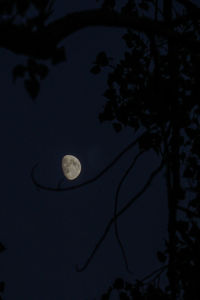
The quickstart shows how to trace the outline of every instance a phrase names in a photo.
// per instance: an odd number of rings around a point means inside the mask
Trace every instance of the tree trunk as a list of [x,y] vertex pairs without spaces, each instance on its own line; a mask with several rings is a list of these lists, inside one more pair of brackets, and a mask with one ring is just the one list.
[[[178,93],[178,57],[175,42],[168,38],[168,61],[170,80],[169,87],[170,85],[170,100],[169,98],[171,117],[171,121],[172,135],[170,140],[169,149],[169,157],[167,169],[167,173],[168,201],[168,225],[169,249],[168,247],[169,255],[169,259],[168,278],[170,287],[171,295],[171,300],[177,300],[177,295],[178,281],[176,273],[176,231],[177,213],[178,197],[180,189],[180,165],[179,154],[180,146],[179,142],[180,136],[180,130],[178,120],[178,110],[179,106]],[[166,24],[167,24],[171,30],[172,8],[173,0],[164,0],[163,5],[163,11]]]

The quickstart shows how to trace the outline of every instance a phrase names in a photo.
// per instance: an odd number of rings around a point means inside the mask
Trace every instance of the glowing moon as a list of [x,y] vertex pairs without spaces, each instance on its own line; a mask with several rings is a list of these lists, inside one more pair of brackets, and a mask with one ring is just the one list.
[[79,160],[74,156],[72,155],[65,155],[62,159],[62,169],[65,176],[68,180],[72,180],[76,179],[79,175],[81,171],[81,164]]

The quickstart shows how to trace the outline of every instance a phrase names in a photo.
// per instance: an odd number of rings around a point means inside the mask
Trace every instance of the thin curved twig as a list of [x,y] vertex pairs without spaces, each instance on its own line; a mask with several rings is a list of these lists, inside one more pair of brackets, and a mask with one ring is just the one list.
[[[169,263],[166,263],[166,264],[156,269],[152,272],[144,277],[144,278],[140,280],[136,280],[136,282],[142,283],[144,285],[148,284],[153,280],[154,280],[160,276],[169,266]],[[155,277],[149,281],[145,283],[145,281],[149,279],[154,276],[155,274]],[[172,263],[172,264],[176,264],[177,261],[175,259]]]
[[168,264],[165,265],[161,267],[160,267],[144,277],[144,278],[140,280],[138,281],[142,283],[147,280],[153,276],[161,273],[166,269],[168,268]]
[[31,178],[35,186],[38,188],[49,191],[62,192],[76,189],[83,186],[87,185],[95,181],[101,177],[103,175],[120,159],[125,153],[136,145],[143,136],[144,133],[127,146],[114,158],[112,162],[107,165],[104,169],[97,174],[97,175],[90,179],[77,185],[72,186],[64,188],[60,188],[60,186],[58,183],[57,187],[52,187],[43,185],[38,182],[35,177],[35,169],[38,167],[39,163],[36,163],[33,167],[31,171]]
[[81,267],[76,266],[76,270],[77,272],[81,272],[85,270],[89,264],[99,248],[102,243],[105,239],[111,227],[115,220],[116,219],[124,213],[140,196],[144,193],[151,183],[154,178],[162,169],[164,165],[165,159],[164,157],[159,167],[152,172],[148,180],[141,190],[116,214],[116,216],[111,218],[106,227],[103,234],[95,246],[92,252],[88,258],[83,266]]
[[118,185],[115,198],[114,213],[114,219],[115,235],[123,256],[126,268],[128,273],[133,274],[133,273],[129,268],[128,261],[125,250],[123,246],[122,242],[119,235],[117,219],[117,217],[118,201],[120,190],[121,188],[123,183],[134,166],[137,160],[145,151],[140,151],[134,158],[133,162],[130,165],[122,177]]

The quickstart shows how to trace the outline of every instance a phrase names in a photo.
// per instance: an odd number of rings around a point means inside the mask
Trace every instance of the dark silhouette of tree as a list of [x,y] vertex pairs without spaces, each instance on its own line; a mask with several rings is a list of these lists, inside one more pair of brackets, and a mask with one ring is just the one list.
[[[18,54],[27,55],[27,65],[17,65],[13,71],[13,80],[28,75],[28,79],[24,79],[24,84],[31,97],[35,99],[39,92],[40,84],[39,80],[45,78],[50,70],[44,62],[49,60],[54,64],[62,62],[66,59],[64,48],[58,47],[61,41],[78,30],[91,26],[102,26],[123,27],[127,28],[127,32],[122,36],[128,48],[118,65],[113,65],[104,50],[98,54],[91,70],[92,74],[97,74],[105,68],[111,68],[107,81],[108,87],[104,94],[107,99],[104,109],[99,115],[100,122],[109,121],[117,133],[128,125],[135,133],[140,129],[144,129],[143,134],[122,151],[109,165],[93,178],[76,186],[65,188],[59,183],[54,187],[45,186],[37,181],[35,173],[37,165],[33,169],[31,174],[34,184],[41,189],[56,191],[65,191],[89,184],[100,178],[106,172],[129,150],[135,146],[139,146],[139,152],[121,179],[116,191],[114,212],[101,237],[83,266],[77,267],[77,271],[83,271],[89,264],[106,237],[112,225],[115,229],[115,233],[127,269],[130,273],[127,257],[118,230],[118,219],[147,189],[156,175],[164,170],[167,190],[169,216],[168,221],[168,238],[165,249],[157,252],[158,259],[163,266],[144,278],[133,283],[129,283],[120,278],[116,279],[114,283],[102,297],[103,300],[109,299],[113,289],[118,290],[120,299],[168,299],[172,300],[181,299],[185,300],[194,299],[199,299],[200,293],[199,283],[200,267],[200,232],[198,220],[200,216],[200,107],[199,101],[200,91],[200,43],[199,39],[200,29],[200,8],[190,0],[129,0],[117,11],[115,0],[104,0],[100,9],[71,13],[57,20],[48,22],[49,18],[53,11],[53,1],[44,1],[28,0],[23,3],[19,1],[1,2],[0,11],[5,17],[0,24],[1,37],[0,46]],[[160,164],[152,173],[140,191],[128,201],[124,207],[118,210],[118,201],[120,189],[130,170],[134,167],[136,160],[149,150],[153,150],[160,159]],[[27,18],[24,23],[18,21],[16,17],[24,17],[32,4],[36,10],[36,16]],[[168,284],[164,289],[160,285],[160,276],[166,272]],[[185,213],[184,219],[178,212]],[[188,199],[189,193],[194,198]]]
[[[165,173],[168,196],[168,207],[169,211],[168,224],[168,238],[165,251],[156,253],[161,264],[168,261],[167,267],[157,272],[145,289],[144,280],[128,286],[123,284],[124,291],[122,291],[122,279],[118,279],[119,286],[115,283],[101,299],[108,299],[113,288],[120,290],[119,295],[121,299],[198,299],[200,295],[199,280],[200,267],[199,263],[200,231],[198,222],[194,218],[199,218],[199,204],[200,154],[200,139],[199,130],[200,120],[199,115],[200,111],[199,100],[199,59],[190,51],[168,36],[167,38],[158,38],[154,35],[148,33],[143,37],[135,31],[129,30],[123,37],[130,51],[125,52],[124,58],[116,66],[112,66],[112,71],[108,76],[108,88],[103,95],[108,99],[103,111],[99,116],[100,121],[110,121],[117,132],[121,130],[126,126],[130,126],[136,131],[141,127],[146,129],[146,136],[143,144],[139,143],[141,150],[153,149],[161,158],[166,152]],[[178,1],[186,7],[188,19],[182,17],[183,23],[176,25],[176,19],[173,19],[173,1],[165,0],[163,4],[163,20],[170,30],[182,32],[190,38],[199,39],[199,19],[195,11],[195,6],[189,1]],[[164,270],[166,270],[169,283],[164,292],[154,280],[159,279]],[[90,69],[94,74],[100,72],[103,65],[96,60],[95,69]],[[186,213],[188,217],[187,221],[179,217],[178,210]],[[189,201],[186,194],[188,190],[193,191],[194,199]],[[184,184],[184,179],[188,179],[191,186]],[[142,1],[146,3],[145,10],[148,9],[149,1]],[[155,9],[155,22],[157,22],[157,13]],[[107,57],[105,53],[101,53],[101,57]],[[137,296],[133,292],[137,290]]]
[[[162,160],[160,168],[154,172],[150,179],[164,167],[168,194],[169,214],[168,230],[169,234],[169,239],[163,252],[158,251],[157,256],[161,263],[168,261],[167,265],[155,272],[151,278],[150,283],[146,285],[145,280],[140,281],[135,284],[124,284],[124,291],[115,283],[101,299],[108,299],[112,289],[120,289],[120,299],[179,299],[195,299],[199,298],[198,283],[198,278],[191,275],[199,273],[199,230],[198,223],[193,220],[200,215],[196,205],[199,201],[199,144],[199,104],[198,100],[199,90],[199,61],[196,49],[186,48],[186,39],[198,43],[199,27],[197,12],[198,8],[190,2],[178,1],[185,6],[186,14],[173,16],[173,1],[163,1],[162,21],[158,21],[158,0],[155,4],[154,26],[158,29],[162,23],[171,34],[159,34],[157,30],[146,30],[144,37],[130,26],[127,32],[123,37],[130,51],[125,52],[124,58],[116,66],[110,65],[110,61],[105,52],[100,52],[90,72],[97,74],[105,67],[111,67],[112,71],[108,77],[108,88],[103,95],[108,99],[103,111],[99,116],[100,121],[110,121],[117,132],[121,130],[126,126],[132,127],[136,131],[141,128],[145,128],[145,132],[137,141],[140,148],[139,156],[152,148]],[[117,188],[114,214],[107,226],[104,233],[83,267],[78,270],[84,270],[88,265],[114,223],[115,229],[115,234],[121,249],[127,269],[128,264],[125,252],[118,233],[117,220],[121,214],[125,212],[146,189],[148,184],[135,196],[128,203],[119,213],[117,209],[118,196],[121,185],[136,161],[136,157],[132,164],[122,178]],[[127,11],[132,18],[140,18],[138,10],[130,0],[121,12]],[[169,285],[163,290],[158,286],[159,277],[167,270]],[[186,192],[190,190],[196,193],[195,200],[189,201],[184,207],[187,197]],[[177,210],[187,213],[188,221],[181,220],[177,215]],[[148,1],[142,1],[140,8],[146,11],[149,7]],[[183,178],[190,179],[191,186],[183,186]],[[178,31],[184,42],[179,43],[180,39],[173,39]],[[123,279],[118,279],[118,285],[120,281],[122,286]],[[35,182],[41,189],[45,187]],[[191,240],[191,232],[195,238]],[[93,180],[99,179],[97,175]],[[66,189],[56,188],[61,191]],[[99,174],[103,175],[104,171]]]
[[[101,8],[94,10],[90,10],[71,13],[64,16],[53,21],[48,21],[53,13],[54,0],[11,0],[7,1],[3,0],[0,3],[0,30],[1,34],[0,47],[12,51],[13,53],[23,55],[27,57],[27,61],[25,65],[17,65],[13,71],[13,82],[19,77],[25,78],[24,85],[33,100],[37,97],[40,89],[40,81],[46,77],[50,69],[45,62],[51,61],[52,65],[66,60],[65,49],[58,45],[70,35],[77,31],[91,26],[124,27],[163,37],[169,37],[174,41],[183,45],[193,53],[198,55],[200,48],[200,43],[196,38],[184,33],[180,33],[171,29],[162,19],[155,22],[153,18],[137,14],[134,1],[129,0],[125,6],[118,12],[115,8],[116,1],[107,0],[103,1]],[[172,21],[173,25],[180,26],[191,17],[186,13]],[[198,9],[195,5],[189,4],[189,13],[196,18]],[[147,10],[149,3],[153,3],[153,1],[140,1],[139,5],[140,9]]]

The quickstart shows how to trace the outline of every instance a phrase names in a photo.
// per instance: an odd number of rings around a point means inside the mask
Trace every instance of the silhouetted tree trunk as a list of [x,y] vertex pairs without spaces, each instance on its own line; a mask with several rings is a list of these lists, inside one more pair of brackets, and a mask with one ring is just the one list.
[[[168,42],[168,62],[170,81],[170,96],[171,126],[171,131],[172,135],[170,141],[169,148],[169,156],[167,168],[167,175],[168,201],[168,225],[169,243],[168,247],[169,255],[169,259],[168,276],[171,293],[171,299],[176,300],[177,291],[178,283],[176,273],[176,233],[177,213],[177,209],[178,199],[180,192],[180,155],[179,157],[180,146],[179,142],[180,138],[180,130],[178,120],[178,110],[179,106],[178,97],[178,55],[176,45],[169,37]],[[173,0],[164,0],[163,5],[163,10],[165,21],[171,30],[172,12]]]

